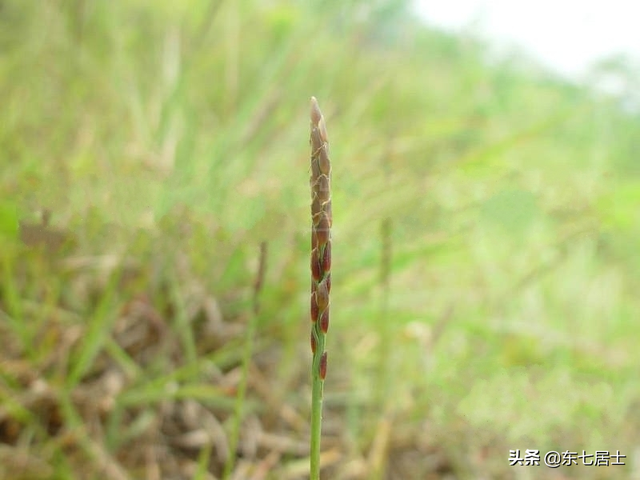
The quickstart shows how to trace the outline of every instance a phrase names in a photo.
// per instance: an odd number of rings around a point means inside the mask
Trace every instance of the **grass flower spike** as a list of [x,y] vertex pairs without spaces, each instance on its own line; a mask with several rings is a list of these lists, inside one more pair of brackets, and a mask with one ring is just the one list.
[[332,221],[331,198],[331,166],[329,158],[327,132],[324,118],[320,110],[316,98],[312,96],[310,113],[311,177],[311,214],[312,218],[311,241],[311,292],[310,309],[312,325],[311,336],[311,347],[313,355],[312,368],[312,405],[310,461],[311,480],[318,480],[320,468],[319,459],[320,455],[323,385],[327,370],[327,354],[325,350],[326,335],[329,327],[330,294],[331,286],[331,229]]

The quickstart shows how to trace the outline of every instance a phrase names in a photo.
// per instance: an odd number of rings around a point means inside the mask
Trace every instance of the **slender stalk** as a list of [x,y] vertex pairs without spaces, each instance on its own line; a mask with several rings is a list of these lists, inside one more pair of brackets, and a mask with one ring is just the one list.
[[311,206],[312,223],[311,248],[311,290],[310,309],[312,325],[311,336],[311,347],[313,355],[312,368],[311,438],[310,445],[310,480],[320,480],[320,459],[323,389],[327,366],[327,354],[325,350],[326,335],[329,324],[329,298],[331,286],[331,230],[332,221],[331,198],[331,166],[328,154],[328,145],[325,121],[315,97],[311,97],[311,107],[310,114],[311,176],[310,180],[312,201]]
[[226,461],[222,477],[223,480],[230,479],[235,465],[236,451],[239,441],[241,424],[244,418],[244,410],[251,358],[254,351],[254,347],[255,335],[260,315],[260,299],[265,277],[267,257],[267,242],[263,241],[260,245],[259,262],[254,284],[253,299],[253,314],[250,320],[246,333],[246,339],[244,345],[242,363],[242,375],[238,386],[234,410],[233,421],[229,438],[229,455]]

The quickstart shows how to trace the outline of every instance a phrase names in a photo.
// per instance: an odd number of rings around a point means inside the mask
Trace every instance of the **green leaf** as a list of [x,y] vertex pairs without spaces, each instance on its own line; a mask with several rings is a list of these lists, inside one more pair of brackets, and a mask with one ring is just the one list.
[[18,239],[19,226],[17,209],[15,205],[9,202],[0,202],[0,237],[5,238],[14,239]]
[[633,231],[640,223],[640,183],[636,182],[629,182],[625,184],[620,184],[614,189],[599,198],[597,204],[603,224],[616,230],[629,231]]
[[529,192],[521,190],[505,190],[493,196],[484,203],[481,210],[484,219],[511,232],[520,232],[526,230],[538,213],[538,209],[535,196]]

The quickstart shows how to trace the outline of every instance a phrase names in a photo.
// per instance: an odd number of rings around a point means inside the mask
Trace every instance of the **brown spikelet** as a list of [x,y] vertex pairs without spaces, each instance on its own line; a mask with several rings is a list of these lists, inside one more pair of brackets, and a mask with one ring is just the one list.
[[321,380],[324,380],[326,376],[327,370],[327,352],[324,352],[320,358],[319,373]]
[[[325,334],[328,327],[328,316],[330,284],[331,250],[331,238],[330,231],[332,223],[331,196],[331,166],[329,158],[327,129],[324,118],[321,112],[316,99],[312,96],[310,113],[311,175],[310,181],[311,189],[312,245],[311,259],[312,289],[311,312],[314,331],[314,335],[318,339]],[[318,320],[324,315],[327,320],[323,322],[324,329],[318,324]],[[324,345],[324,341],[320,341],[319,345]]]
[[322,332],[326,334],[328,330],[329,324],[329,313],[330,309],[327,307],[320,317],[320,327]]
[[317,319],[319,315],[319,308],[316,299],[315,292],[311,294],[310,308],[311,316],[312,321],[315,322]]

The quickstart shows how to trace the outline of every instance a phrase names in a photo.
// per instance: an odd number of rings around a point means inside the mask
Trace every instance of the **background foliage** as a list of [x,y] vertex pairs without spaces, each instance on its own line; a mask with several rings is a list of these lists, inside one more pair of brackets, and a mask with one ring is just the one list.
[[[640,206],[639,116],[621,101],[557,79],[525,58],[495,59],[481,39],[442,33],[417,23],[405,2],[119,1],[54,0],[45,2],[0,1],[0,232],[2,240],[0,295],[0,477],[9,478],[305,478],[309,386],[308,259],[309,233],[308,98],[317,96],[327,119],[333,164],[334,246],[332,309],[324,441],[327,478],[521,478],[526,469],[508,468],[509,449],[617,451],[627,455],[625,467],[560,468],[557,478],[612,478],[632,478],[637,469],[640,387],[637,382]],[[265,287],[256,295],[254,285],[261,241],[268,244]],[[243,379],[249,383],[246,397],[237,397]],[[51,212],[50,221],[37,216],[44,209]]]

